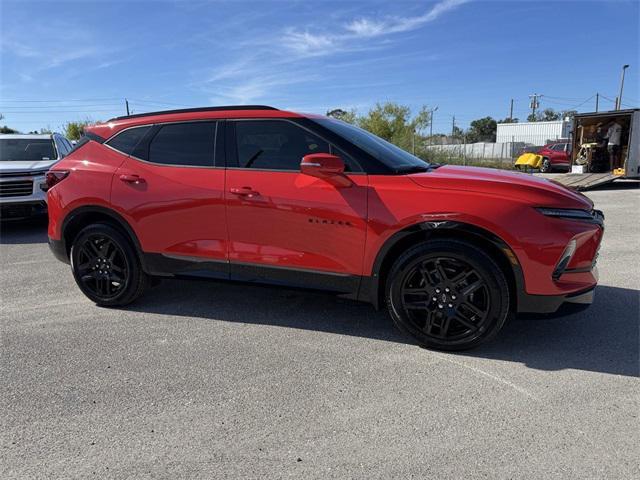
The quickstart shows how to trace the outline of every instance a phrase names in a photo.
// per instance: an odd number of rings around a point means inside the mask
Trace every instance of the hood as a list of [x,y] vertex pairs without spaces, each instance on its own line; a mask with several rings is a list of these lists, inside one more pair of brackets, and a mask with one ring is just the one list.
[[548,180],[529,174],[488,168],[457,166],[449,166],[445,165],[429,172],[409,175],[412,180],[422,187],[454,190],[471,191],[507,197],[529,203],[535,206],[545,206],[561,208],[593,209],[593,202],[583,194],[564,186],[557,182]]
[[52,166],[59,160],[54,159],[52,160],[45,160],[23,161],[0,161],[0,172],[4,173],[21,172],[47,170]]

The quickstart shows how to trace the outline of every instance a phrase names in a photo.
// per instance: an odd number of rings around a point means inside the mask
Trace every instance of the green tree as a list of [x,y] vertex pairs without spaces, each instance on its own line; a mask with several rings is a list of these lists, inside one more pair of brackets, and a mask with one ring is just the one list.
[[355,110],[351,110],[347,111],[340,108],[326,111],[326,115],[351,124],[357,124],[357,115]]
[[484,142],[495,142],[496,139],[497,123],[492,117],[488,116],[480,119],[475,120],[470,123],[470,127],[467,133],[467,143]]
[[561,118],[561,113],[556,111],[555,110],[551,108],[546,108],[542,113],[542,121],[551,121],[560,120]]
[[71,140],[79,140],[82,136],[84,132],[84,128],[94,122],[87,120],[83,121],[67,122],[63,128],[65,137]]
[[0,128],[0,133],[7,134],[12,134],[19,133],[18,131],[9,127],[5,125],[1,127]]
[[549,121],[554,121],[562,119],[562,113],[558,112],[551,108],[547,108],[541,112],[535,114],[537,115],[529,114],[526,120],[530,122]]
[[357,124],[361,127],[382,138],[408,151],[413,151],[418,144],[417,150],[421,150],[420,145],[422,139],[420,132],[429,126],[430,114],[426,106],[423,106],[417,114],[413,117],[410,107],[390,102],[382,104],[378,103],[364,116],[358,118]]

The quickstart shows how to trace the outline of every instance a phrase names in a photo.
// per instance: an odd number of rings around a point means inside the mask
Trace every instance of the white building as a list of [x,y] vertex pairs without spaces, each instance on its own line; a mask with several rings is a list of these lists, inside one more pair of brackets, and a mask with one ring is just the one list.
[[522,142],[538,146],[541,146],[558,139],[568,139],[571,132],[572,121],[560,120],[557,121],[524,122],[520,123],[499,123],[497,126],[496,142],[500,143],[515,142]]

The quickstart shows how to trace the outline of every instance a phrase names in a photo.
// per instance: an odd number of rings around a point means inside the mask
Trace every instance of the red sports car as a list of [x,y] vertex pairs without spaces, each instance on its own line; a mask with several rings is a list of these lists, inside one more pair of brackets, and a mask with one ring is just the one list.
[[473,347],[495,336],[510,315],[520,312],[555,312],[564,302],[591,303],[596,282],[595,261],[603,233],[603,216],[585,196],[543,179],[490,169],[432,165],[361,129],[332,118],[294,113],[260,105],[177,110],[121,117],[88,128],[81,144],[47,174],[50,246],[57,258],[69,263],[81,292],[101,306],[122,306],[139,298],[153,277],[206,277],[320,289],[387,308],[396,325],[426,347],[454,350]]

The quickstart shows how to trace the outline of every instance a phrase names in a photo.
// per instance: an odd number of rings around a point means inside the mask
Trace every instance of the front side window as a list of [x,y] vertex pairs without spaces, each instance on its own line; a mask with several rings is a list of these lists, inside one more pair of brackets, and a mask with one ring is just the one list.
[[149,146],[149,161],[153,163],[178,166],[193,166],[210,167],[214,166],[214,157],[216,122],[194,122],[190,123],[167,124],[161,127],[157,134],[153,138]]
[[306,155],[316,153],[331,153],[329,144],[315,135],[300,127],[288,121],[271,120],[258,120],[254,121],[235,121],[236,139],[236,145],[238,157],[238,167],[245,168],[283,170],[299,171],[302,158]]
[[413,155],[365,130],[339,120],[331,118],[313,119],[317,123],[343,138],[370,155],[375,159],[397,173],[402,173],[415,171],[426,170],[431,167],[428,163]]
[[136,127],[125,130],[121,132],[105,143],[107,145],[127,155],[131,155],[137,145],[151,127],[149,126],[143,126],[141,127]]
[[0,138],[0,161],[30,161],[53,160],[57,158],[56,150],[52,139],[32,138]]

